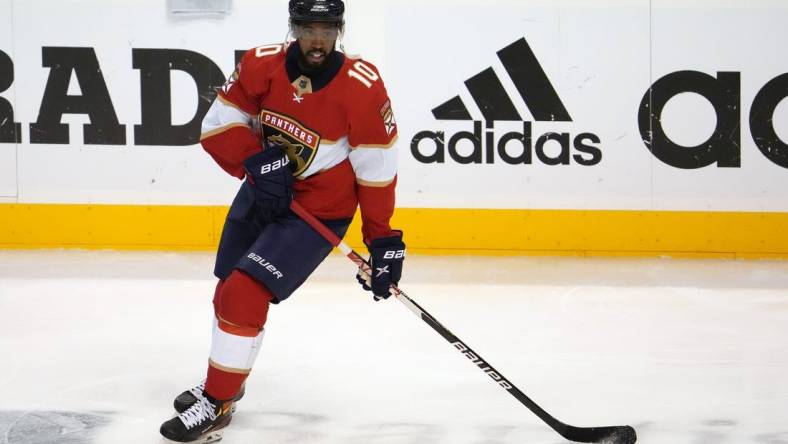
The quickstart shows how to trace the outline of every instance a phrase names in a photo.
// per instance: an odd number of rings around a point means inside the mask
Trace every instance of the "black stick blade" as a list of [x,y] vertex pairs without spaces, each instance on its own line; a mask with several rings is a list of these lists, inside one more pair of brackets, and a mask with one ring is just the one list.
[[630,426],[592,427],[586,428],[567,426],[566,430],[558,430],[563,437],[571,441],[587,443],[610,444],[634,444],[637,440],[637,436],[635,430]]

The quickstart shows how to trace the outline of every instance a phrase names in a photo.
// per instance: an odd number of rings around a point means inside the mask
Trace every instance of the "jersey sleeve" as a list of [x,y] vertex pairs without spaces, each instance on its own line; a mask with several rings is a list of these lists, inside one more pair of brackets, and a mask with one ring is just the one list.
[[[357,191],[362,220],[362,230],[364,241],[368,243],[375,238],[386,237],[393,234],[390,224],[395,205],[395,190],[397,175],[397,128],[391,103],[382,80],[374,67],[365,62],[361,62],[366,68],[362,74],[371,86],[367,87],[365,83],[350,76],[349,82],[354,87],[352,92],[356,106],[349,112],[349,127],[348,139],[351,149],[349,157],[356,175]],[[371,82],[370,77],[377,79]]]
[[245,159],[261,150],[260,138],[254,129],[255,117],[259,111],[260,98],[267,93],[267,64],[257,56],[257,52],[253,49],[246,53],[234,72],[218,92],[217,96],[203,120],[200,140],[203,147],[224,170],[235,177],[243,178],[244,174],[242,166]]

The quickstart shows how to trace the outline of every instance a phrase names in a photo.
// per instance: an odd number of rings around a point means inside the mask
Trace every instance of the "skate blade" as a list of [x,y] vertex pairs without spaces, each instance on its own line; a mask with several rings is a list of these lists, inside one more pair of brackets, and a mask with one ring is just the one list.
[[217,442],[222,440],[223,436],[222,432],[220,431],[215,431],[217,432],[212,432],[208,434],[204,437],[194,442],[201,444],[208,444]]
[[[213,431],[193,441],[190,441],[190,444],[208,444],[217,442],[222,440],[223,436],[222,431]],[[162,444],[174,444],[177,442],[162,437]]]

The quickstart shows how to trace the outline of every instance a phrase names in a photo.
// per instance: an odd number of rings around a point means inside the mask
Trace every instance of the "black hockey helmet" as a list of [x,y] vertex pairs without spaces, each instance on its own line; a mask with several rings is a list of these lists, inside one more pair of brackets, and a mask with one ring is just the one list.
[[307,22],[326,22],[335,23],[341,27],[343,23],[343,18],[345,7],[343,0],[289,0],[289,11],[291,23],[296,24]]

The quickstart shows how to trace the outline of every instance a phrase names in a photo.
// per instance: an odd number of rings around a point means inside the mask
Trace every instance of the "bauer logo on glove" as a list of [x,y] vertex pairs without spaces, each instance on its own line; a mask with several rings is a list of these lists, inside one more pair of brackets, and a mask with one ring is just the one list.
[[402,250],[394,250],[386,251],[384,255],[384,259],[397,259],[404,258],[405,254],[405,250],[404,249]]
[[264,175],[277,170],[289,164],[289,160],[288,156],[284,155],[283,158],[276,160],[273,162],[262,165],[260,169],[260,175]]

